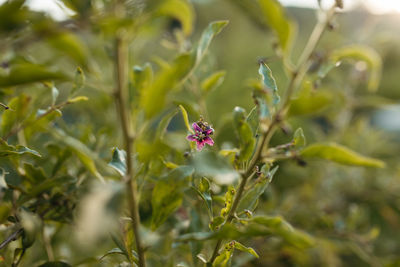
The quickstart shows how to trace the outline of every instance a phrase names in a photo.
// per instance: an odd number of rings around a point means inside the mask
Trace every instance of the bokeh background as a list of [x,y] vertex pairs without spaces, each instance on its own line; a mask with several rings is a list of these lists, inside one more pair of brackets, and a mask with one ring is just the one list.
[[[251,246],[262,256],[258,259],[246,254],[235,257],[232,266],[400,266],[400,170],[399,166],[400,138],[400,90],[398,81],[400,72],[400,4],[396,1],[344,1],[345,9],[339,13],[331,30],[325,33],[312,60],[317,64],[337,48],[354,43],[366,45],[377,51],[383,62],[382,76],[378,90],[374,93],[367,90],[369,68],[361,61],[343,62],[315,85],[315,89],[329,92],[328,100],[322,108],[311,114],[292,114],[287,121],[287,133],[280,131],[272,138],[272,145],[288,143],[296,127],[302,127],[308,142],[333,141],[347,146],[361,153],[385,161],[386,167],[382,169],[343,166],[321,160],[311,160],[303,167],[295,161],[282,161],[271,185],[262,196],[257,212],[261,214],[281,215],[294,226],[318,238],[318,245],[305,251],[289,245],[274,237],[242,241]],[[90,148],[103,163],[111,159],[111,148],[121,144],[121,134],[116,124],[117,119],[111,93],[114,85],[113,66],[110,57],[112,47],[106,27],[113,22],[104,20],[104,24],[91,25],[82,14],[77,25],[68,21],[77,14],[58,1],[27,1],[26,7],[49,19],[24,37],[25,32],[19,32],[16,37],[7,31],[8,24],[3,21],[0,25],[2,37],[7,41],[1,49],[0,63],[28,59],[68,73],[74,73],[78,62],[83,59],[75,53],[41,39],[39,32],[44,33],[52,24],[62,23],[85,44],[84,52],[87,57],[86,83],[80,94],[88,97],[90,101],[66,107],[56,125],[68,135],[73,136]],[[206,115],[202,110],[195,94],[189,93],[175,94],[171,102],[178,103],[189,102],[194,104],[188,110],[190,121],[195,121],[202,114],[216,131],[215,139],[217,148],[234,146],[237,141],[231,117],[234,106],[242,106],[249,112],[253,106],[251,81],[259,79],[258,66],[259,59],[265,60],[273,71],[281,94],[289,83],[281,60],[276,54],[274,33],[260,19],[259,10],[243,7],[234,0],[192,0],[195,15],[193,33],[182,46],[190,47],[197,42],[204,28],[213,20],[229,20],[229,24],[213,42],[206,57],[195,74],[200,81],[217,70],[227,71],[223,83],[205,97]],[[120,255],[112,255],[99,262],[98,258],[115,246],[107,234],[94,243],[85,232],[94,224],[98,232],[116,227],[106,219],[110,216],[96,213],[96,205],[102,205],[110,192],[89,182],[93,173],[85,176],[79,162],[73,157],[61,170],[77,177],[82,187],[77,191],[66,186],[59,190],[72,190],[73,205],[86,207],[63,214],[67,225],[62,225],[63,219],[48,223],[45,236],[51,236],[53,253],[57,259],[64,259],[74,266],[118,266],[125,259]],[[155,20],[141,29],[130,45],[130,62],[141,66],[148,62],[156,66],[173,59],[179,42],[173,32],[181,27],[179,21],[170,18]],[[176,230],[164,229],[158,234],[146,230],[146,236],[156,249],[151,266],[173,266],[190,257],[190,249],[172,241],[173,231],[184,232],[190,204],[189,200],[184,208],[166,222],[170,225],[176,225]],[[282,1],[288,14],[299,26],[292,57],[296,61],[309,37],[318,15],[318,1]],[[32,98],[32,109],[45,106],[51,101],[49,90],[40,83],[12,91],[8,89],[1,90],[0,100],[5,103],[13,96],[24,93]],[[183,151],[188,148],[183,120],[176,114],[168,128],[166,137],[172,147]],[[54,134],[36,134],[28,140],[31,148],[45,154],[51,152],[49,145],[65,142],[65,136]],[[37,241],[19,266],[36,266],[46,259],[45,241]],[[143,196],[141,203],[141,214],[145,225],[150,219],[149,196]],[[7,181],[18,184],[20,175],[6,162],[0,162],[8,172]],[[0,265],[8,266],[13,250],[19,245],[17,240],[0,253],[5,259]],[[34,161],[46,171],[64,154],[56,154],[50,162],[45,159]],[[62,100],[70,93],[70,84],[61,82],[56,84]],[[82,10],[90,6],[101,9],[101,1],[82,1]],[[99,172],[105,176],[112,176],[111,170],[96,161]],[[5,238],[9,232],[4,224],[0,236]],[[68,199],[64,199],[54,206],[68,205]],[[113,207],[112,215],[116,218],[120,207]],[[128,7],[142,1],[126,1]],[[93,222],[96,217],[102,215],[105,220]],[[321,1],[324,8],[330,1]],[[208,226],[203,219],[203,228]],[[66,148],[62,153],[70,153]]]

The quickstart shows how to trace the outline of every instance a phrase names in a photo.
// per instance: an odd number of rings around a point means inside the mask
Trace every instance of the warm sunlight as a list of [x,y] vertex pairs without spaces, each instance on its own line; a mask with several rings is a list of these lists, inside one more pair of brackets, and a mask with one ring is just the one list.
[[[356,8],[361,5],[365,6],[370,12],[377,14],[389,13],[398,12],[400,13],[400,1],[396,0],[343,0],[346,9]],[[295,6],[314,7],[318,7],[317,0],[281,0],[279,1],[285,5]],[[330,6],[335,1],[331,0],[321,0],[322,6]]]

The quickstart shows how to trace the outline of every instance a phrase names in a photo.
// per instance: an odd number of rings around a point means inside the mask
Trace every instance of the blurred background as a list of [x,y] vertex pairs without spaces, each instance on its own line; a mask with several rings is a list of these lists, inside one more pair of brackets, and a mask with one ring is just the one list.
[[[362,60],[345,61],[331,70],[328,75],[321,77],[311,71],[312,90],[324,93],[321,98],[310,100],[324,103],[310,112],[305,109],[291,110],[285,131],[278,131],[272,140],[272,145],[290,142],[293,130],[301,126],[309,144],[319,141],[335,141],[361,153],[385,161],[386,167],[382,169],[343,166],[323,161],[307,161],[305,167],[292,160],[279,162],[280,167],[272,183],[263,196],[257,210],[259,214],[281,215],[294,226],[318,238],[319,245],[306,251],[289,245],[275,238],[257,238],[243,243],[254,248],[261,256],[258,260],[244,254],[234,260],[232,266],[400,266],[400,86],[398,81],[400,73],[400,0],[343,0],[345,8],[341,10],[330,30],[325,33],[313,57],[313,63],[318,67],[337,48],[353,44],[369,46],[378,53],[383,62],[381,79],[377,92],[367,91],[370,69]],[[130,61],[141,66],[148,62],[155,66],[171,60],[181,47],[191,48],[199,39],[202,32],[212,20],[229,20],[229,24],[213,42],[206,57],[195,73],[200,81],[217,70],[226,70],[225,78],[219,87],[205,96],[207,114],[203,114],[194,94],[175,94],[171,103],[191,103],[188,110],[190,121],[195,121],[202,114],[215,128],[216,147],[232,147],[237,142],[231,117],[234,106],[242,106],[249,112],[254,105],[251,82],[259,79],[258,62],[263,59],[272,70],[281,94],[289,82],[281,60],[276,54],[276,39],[272,31],[260,18],[259,10],[241,4],[239,0],[191,0],[195,13],[192,35],[185,40],[177,40],[174,30],[183,26],[174,18],[155,20],[141,29],[130,45]],[[101,160],[110,160],[111,148],[120,144],[120,133],[115,127],[115,109],[111,96],[113,85],[113,65],[110,61],[111,45],[107,38],[114,33],[106,31],[113,21],[103,18],[96,24],[86,20],[113,1],[82,1],[80,12],[67,7],[68,1],[44,0],[26,1],[26,6],[44,18],[26,39],[24,30],[11,38],[4,21],[0,25],[2,37],[11,45],[1,47],[0,62],[7,62],[24,58],[73,74],[77,65],[87,64],[85,86],[80,93],[89,97],[90,101],[65,108],[57,125],[70,135],[74,136],[96,153]],[[52,245],[56,258],[61,258],[80,266],[118,266],[122,256],[114,255],[101,262],[92,261],[114,246],[109,239],[102,239],[103,243],[81,250],[69,233],[76,231],[75,224],[63,228],[56,223],[47,227],[48,235],[53,237]],[[301,0],[281,0],[289,17],[299,25],[291,57],[296,62],[317,20],[319,8],[327,8],[333,1]],[[50,26],[61,24],[78,36],[85,48],[81,50],[89,60],[83,60],[73,49],[69,52],[53,43],[38,41]],[[23,93],[32,96],[34,107],[40,107],[51,101],[48,89],[38,84],[12,92],[7,89],[1,91],[0,100],[6,103],[14,94]],[[178,115],[173,118],[166,137],[177,150],[183,151],[189,147],[183,140],[186,134],[182,118]],[[42,247],[37,241],[20,266],[35,266],[46,257]],[[40,152],[48,150],[48,136],[42,135],[28,140],[32,148]],[[161,246],[167,241],[159,241],[160,251],[168,256],[186,259],[190,253],[188,248],[173,252]],[[82,179],[83,189],[73,196],[80,200],[95,187]],[[149,196],[142,199],[141,213],[144,221],[149,220]],[[70,90],[70,84],[59,82],[57,86],[62,100]],[[103,194],[85,198],[86,203],[101,203]],[[183,219],[179,216],[167,221],[171,226]],[[72,166],[70,172],[79,176],[83,171]],[[127,6],[139,5],[144,1],[126,1]],[[159,240],[155,233],[148,232],[148,239]],[[10,169],[10,181],[19,175]],[[167,261],[163,258],[153,265],[161,266]],[[13,246],[9,249],[3,257],[11,257]],[[43,158],[38,164],[49,165]],[[77,17],[78,23],[70,23],[71,19]],[[109,227],[107,220],[100,226]],[[166,266],[177,266],[177,261]],[[166,231],[160,235],[170,235]],[[102,192],[100,188],[93,191]]]

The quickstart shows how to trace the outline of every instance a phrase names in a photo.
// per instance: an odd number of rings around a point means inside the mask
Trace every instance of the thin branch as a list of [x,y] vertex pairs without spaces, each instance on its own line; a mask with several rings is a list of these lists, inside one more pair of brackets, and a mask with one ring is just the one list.
[[[297,67],[294,71],[291,78],[284,98],[281,107],[276,111],[268,128],[263,134],[261,138],[261,141],[257,147],[253,157],[246,171],[242,176],[242,178],[238,192],[235,197],[234,202],[228,216],[226,223],[230,223],[233,219],[238,205],[240,201],[247,182],[252,175],[254,170],[262,156],[262,152],[265,147],[268,147],[270,140],[283,119],[285,118],[290,102],[291,98],[293,94],[299,86],[308,69],[308,63],[311,56],[321,38],[323,33],[329,24],[335,12],[336,6],[335,4],[327,13],[325,19],[317,23],[300,57]],[[206,266],[212,266],[212,265],[219,254],[219,250],[224,240],[220,239],[217,242],[212,255]]]
[[11,234],[11,235],[6,238],[0,245],[0,250],[7,246],[10,242],[17,240],[20,236],[22,234],[23,230],[21,227],[20,229],[19,229]]
[[124,101],[129,98],[126,96],[128,91],[126,78],[128,69],[127,59],[128,53],[125,41],[124,41],[120,35],[116,40],[116,58],[115,62],[116,76],[116,87],[114,93],[115,103],[116,101],[117,112],[120,118],[122,130],[123,132],[124,146],[126,153],[126,160],[127,170],[124,178],[126,186],[130,215],[132,219],[132,225],[135,238],[136,248],[139,261],[139,267],[145,267],[144,251],[139,230],[140,220],[138,204],[136,197],[137,197],[137,185],[134,175],[132,153],[134,136],[131,131],[131,121],[129,108]]

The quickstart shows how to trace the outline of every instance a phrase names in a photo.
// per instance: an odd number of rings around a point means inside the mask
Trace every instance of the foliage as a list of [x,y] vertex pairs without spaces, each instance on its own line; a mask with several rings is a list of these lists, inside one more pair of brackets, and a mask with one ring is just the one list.
[[[328,10],[320,10],[313,34],[296,34],[311,30],[303,20],[310,17],[309,10],[287,10],[277,0],[209,1],[168,0],[164,1],[97,0],[93,1],[62,0],[58,3],[72,12],[68,20],[58,21],[44,13],[32,10],[24,0],[11,0],[0,5],[0,109],[0,266],[354,266],[395,266],[400,262],[399,227],[397,148],[399,139],[389,139],[390,133],[376,129],[373,118],[377,109],[388,104],[392,85],[386,87],[386,60],[390,61],[390,42],[352,43],[352,37],[336,34],[335,22],[348,23],[338,13],[343,3],[339,1]],[[225,18],[224,12],[230,12],[231,23],[225,20],[209,21],[209,12]],[[276,61],[263,57],[255,67],[256,57],[276,52]],[[205,140],[209,144],[198,151],[195,144]],[[270,50],[264,43],[273,40]]]

